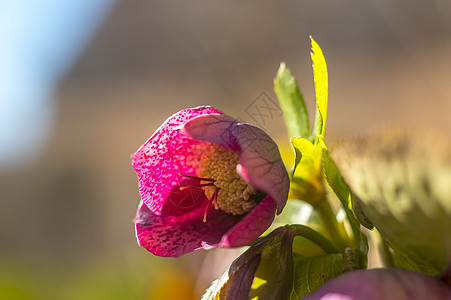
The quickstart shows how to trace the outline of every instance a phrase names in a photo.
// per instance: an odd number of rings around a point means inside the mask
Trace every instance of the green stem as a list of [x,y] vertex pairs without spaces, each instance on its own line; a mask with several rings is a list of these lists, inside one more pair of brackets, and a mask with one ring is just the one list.
[[337,221],[336,216],[329,203],[325,195],[320,201],[318,201],[314,207],[318,213],[325,228],[327,233],[330,238],[341,252],[343,253],[346,248],[350,247],[351,242],[344,228],[343,224],[341,224]]
[[342,271],[345,272],[356,270],[365,268],[362,259],[362,253],[358,250],[356,249],[346,248],[343,254],[343,267]]
[[296,234],[297,236],[301,236],[313,242],[321,248],[328,254],[332,254],[339,253],[339,250],[335,247],[331,241],[324,236],[318,232],[309,227],[305,226],[306,225],[294,224],[296,225],[291,225],[289,226],[296,229]]

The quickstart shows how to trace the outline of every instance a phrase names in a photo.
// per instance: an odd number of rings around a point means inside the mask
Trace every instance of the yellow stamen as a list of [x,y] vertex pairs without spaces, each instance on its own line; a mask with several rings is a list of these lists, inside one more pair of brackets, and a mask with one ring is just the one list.
[[203,186],[206,195],[210,200],[207,210],[210,206],[213,200],[217,210],[219,208],[227,213],[235,215],[241,215],[250,211],[258,204],[252,196],[256,194],[257,190],[246,182],[237,174],[236,169],[239,159],[239,153],[235,151],[212,144],[204,151],[200,159],[200,163],[196,173],[201,178],[211,178],[212,184]]

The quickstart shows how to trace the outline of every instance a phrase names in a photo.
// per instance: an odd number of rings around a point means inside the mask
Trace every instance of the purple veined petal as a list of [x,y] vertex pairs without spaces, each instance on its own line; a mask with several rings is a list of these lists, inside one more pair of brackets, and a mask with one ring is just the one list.
[[237,166],[237,172],[245,180],[257,189],[270,195],[278,205],[277,211],[280,213],[284,207],[288,196],[289,184],[288,174],[282,161],[280,155],[277,145],[263,130],[249,124],[244,123],[240,123],[236,120],[226,115],[219,115],[203,115],[192,119],[183,126],[182,132],[193,139],[205,141],[217,144],[241,152],[240,160]]
[[[237,247],[246,245],[254,240],[268,228],[274,219],[276,210],[281,211],[287,199],[289,185],[288,176],[275,143],[265,132],[251,125],[242,123],[210,107],[200,107],[192,109],[185,109],[167,119],[145,144],[132,156],[133,166],[138,174],[141,200],[135,220],[137,242],[155,255],[177,257],[198,249],[209,249],[219,247]],[[241,153],[239,163],[236,168],[241,177],[258,190],[265,193],[266,197],[247,213],[242,215],[234,215],[214,209],[201,186],[210,180],[197,178],[197,173],[203,153],[212,143]],[[204,223],[206,207],[208,209]]]
[[238,247],[246,245],[260,236],[265,230],[269,228],[275,217],[276,205],[275,201],[270,196],[266,196],[261,202],[238,223],[225,234],[220,243],[220,247]]
[[235,224],[239,223],[242,217],[231,216],[219,210],[210,210],[208,216],[208,221],[204,223],[203,218],[206,203],[205,202],[189,212],[179,216],[165,215],[158,215],[153,213],[141,200],[135,220],[136,237],[139,245],[156,255],[167,257],[178,257],[187,253],[200,249],[210,249],[218,247],[222,238]]
[[273,200],[277,203],[277,213],[280,214],[284,207],[288,198],[289,184],[289,177],[280,155],[277,145],[265,132],[258,128],[248,124],[240,123],[233,127],[233,134],[236,138],[242,150],[239,162],[237,166],[237,173],[258,190],[262,191],[271,196]]
[[139,181],[139,190],[141,198],[148,207],[155,213],[160,214],[170,193],[176,185],[180,185],[183,178],[179,176],[179,173],[196,176],[195,167],[198,162],[199,154],[208,144],[188,137],[180,133],[180,125],[197,116],[208,114],[220,114],[220,112],[211,107],[205,106],[189,109],[184,109],[168,118],[142,146],[132,156],[133,166],[137,173]]
[[237,120],[229,116],[222,114],[211,114],[207,115],[203,115],[195,117],[183,125],[181,129],[182,133],[193,138],[194,139],[208,142],[230,149],[240,152],[242,152],[237,142],[235,137],[232,133],[232,128],[239,123]]

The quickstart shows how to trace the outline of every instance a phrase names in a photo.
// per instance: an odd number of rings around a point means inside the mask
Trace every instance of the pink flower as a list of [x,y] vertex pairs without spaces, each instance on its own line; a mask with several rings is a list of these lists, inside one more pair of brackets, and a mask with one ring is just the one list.
[[209,106],[203,106],[191,109],[184,109],[170,117],[161,125],[148,141],[141,146],[136,153],[132,155],[133,165],[138,175],[141,199],[135,219],[137,242],[155,255],[177,257],[198,249],[209,249],[217,247],[233,247],[244,246],[259,237],[271,224],[276,212],[280,213],[287,200],[289,185],[288,175],[282,161],[276,144],[265,132],[249,124],[241,123]]
[[451,299],[451,289],[448,284],[437,279],[418,272],[399,268],[379,268],[381,269],[360,270],[347,272],[327,282],[319,289],[303,298],[305,300],[377,300],[381,299],[392,300],[421,300],[425,299],[432,300],[442,300]]

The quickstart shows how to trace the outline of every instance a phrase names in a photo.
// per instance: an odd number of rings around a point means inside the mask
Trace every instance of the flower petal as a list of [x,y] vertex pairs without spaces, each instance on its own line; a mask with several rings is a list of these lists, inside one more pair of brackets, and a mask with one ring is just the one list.
[[[287,199],[289,183],[288,176],[275,143],[267,134],[252,125],[240,123],[235,119],[225,115],[210,107],[199,107],[192,109],[185,109],[167,119],[145,144],[132,156],[133,164],[139,179],[141,200],[135,220],[138,243],[156,255],[177,257],[198,249],[209,249],[217,247],[235,247],[247,245],[263,233],[272,223],[277,208],[281,211]],[[203,190],[194,188],[202,183],[195,173],[202,153],[211,143],[240,152],[240,160],[236,170],[246,181],[267,196],[251,211],[245,215],[235,216],[210,207],[207,213],[207,221],[204,222],[205,210],[210,202]]]
[[156,214],[161,214],[164,206],[169,194],[177,185],[180,186],[185,179],[178,175],[181,173],[185,175],[196,175],[194,168],[200,155],[196,154],[202,151],[206,144],[188,137],[180,133],[180,126],[189,120],[198,116],[208,114],[220,114],[220,112],[209,106],[203,106],[195,108],[182,110],[167,119],[144,144],[140,147],[136,153],[132,155],[133,166],[138,174],[140,195],[145,204]]
[[237,120],[229,116],[222,114],[210,114],[198,116],[192,119],[183,125],[181,129],[182,133],[194,139],[209,142],[230,149],[240,152],[241,150],[234,135],[232,134],[232,130],[235,125],[239,123]]
[[270,196],[266,196],[262,201],[239,222],[226,233],[222,239],[219,246],[222,247],[237,247],[244,246],[255,240],[257,238],[271,225],[275,216],[276,207],[276,203]]
[[220,114],[210,114],[196,117],[187,122],[181,129],[182,133],[195,139],[213,143],[231,149],[241,152],[240,160],[237,166],[237,171],[240,176],[257,189],[271,196],[278,206],[277,210],[279,214],[285,205],[288,196],[289,184],[289,180],[288,175],[280,155],[277,145],[263,130],[249,124],[239,122],[235,119],[226,115]]
[[203,218],[206,202],[186,214],[178,216],[162,215],[154,214],[141,200],[135,220],[136,231],[136,235],[139,245],[144,247],[149,251],[156,255],[168,257],[178,257],[187,253],[200,249],[211,249],[218,246],[223,236],[231,227],[240,222],[241,218],[231,216],[219,210],[210,210],[207,218],[207,222],[203,222]]
[[262,191],[270,195],[277,205],[277,211],[279,215],[287,202],[289,186],[289,181],[288,174],[281,158],[277,145],[265,132],[258,128],[248,124],[240,123],[233,127],[233,134],[236,138],[242,150],[239,162],[237,166],[237,173],[258,190]]

